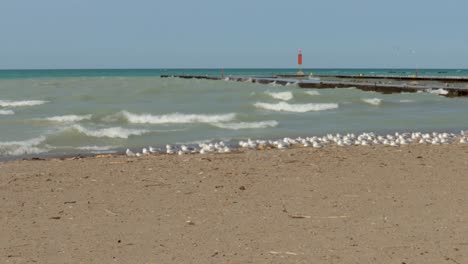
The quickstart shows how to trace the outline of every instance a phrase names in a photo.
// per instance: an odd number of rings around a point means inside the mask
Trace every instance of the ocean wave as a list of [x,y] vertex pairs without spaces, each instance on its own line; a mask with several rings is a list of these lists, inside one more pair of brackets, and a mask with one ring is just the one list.
[[0,110],[0,115],[14,115],[14,111],[10,110]]
[[293,96],[292,92],[288,91],[284,92],[267,92],[265,93],[276,99],[287,101],[292,99],[293,97]]
[[86,146],[78,147],[76,148],[80,150],[91,151],[108,151],[116,148],[117,147],[109,146],[99,146],[93,145],[95,146]]
[[282,102],[274,104],[258,102],[254,104],[255,107],[274,111],[298,112],[300,112],[321,111],[335,109],[339,107],[339,105],[335,103],[320,103],[298,104],[289,104],[285,102]]
[[287,82],[285,86],[297,86],[298,82]]
[[0,155],[7,156],[15,156],[26,155],[37,154],[45,152],[48,150],[37,147],[45,140],[45,137],[40,137],[31,139],[23,141],[0,142]]
[[119,138],[126,139],[130,137],[131,136],[137,136],[150,132],[149,130],[141,129],[130,129],[119,127],[114,127],[99,129],[94,130],[85,128],[83,126],[77,125],[75,123],[75,125],[65,128],[64,131],[70,130],[78,132],[91,137],[95,137],[102,138],[100,137],[115,138]]
[[258,129],[263,128],[276,127],[278,124],[278,122],[274,120],[269,120],[271,121],[250,122],[229,123],[212,123],[212,125],[220,128],[227,129],[235,130],[248,129]]
[[4,100],[0,100],[0,106],[3,107],[13,107],[30,106],[34,106],[44,104],[48,102],[49,101],[35,100],[26,100],[18,101]]
[[306,91],[305,93],[309,95],[316,96],[316,95],[320,95],[321,94],[317,91]]
[[382,99],[376,98],[365,98],[367,99],[362,99],[362,101],[368,104],[372,105],[377,106],[381,105],[382,101]]
[[412,100],[404,99],[399,101],[401,103],[411,103],[416,101]]
[[85,120],[90,120],[92,117],[91,113],[90,115],[73,115],[55,116],[42,119],[44,120],[54,122],[67,122],[65,123],[77,122]]
[[443,95],[447,95],[449,92],[447,90],[440,88],[438,89],[428,89],[425,91],[432,94]]
[[115,121],[121,119],[123,119],[130,123],[139,124],[149,124],[188,123],[207,123],[226,122],[231,121],[235,119],[236,115],[235,113],[223,114],[212,115],[202,114],[189,114],[175,113],[162,115],[140,114],[136,114],[126,111],[122,111],[116,115],[105,118],[105,121]]

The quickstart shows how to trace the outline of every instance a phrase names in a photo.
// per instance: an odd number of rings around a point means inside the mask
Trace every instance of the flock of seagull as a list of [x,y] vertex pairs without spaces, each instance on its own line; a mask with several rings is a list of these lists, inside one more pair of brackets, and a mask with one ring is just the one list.
[[359,134],[349,133],[345,135],[337,134],[330,134],[320,137],[315,136],[302,138],[304,137],[291,138],[287,137],[277,140],[255,140],[249,139],[246,141],[240,141],[236,144],[226,143],[222,141],[214,143],[201,143],[197,145],[166,145],[165,148],[152,148],[154,147],[143,148],[141,152],[134,152],[129,149],[126,150],[126,155],[130,157],[139,157],[144,155],[159,154],[175,154],[180,155],[193,154],[226,153],[247,149],[255,149],[260,150],[272,148],[281,149],[286,149],[294,147],[303,147],[322,148],[327,146],[334,145],[341,147],[381,145],[393,147],[398,147],[411,144],[430,144],[434,145],[449,144],[457,142],[464,144],[468,144],[468,131],[462,131],[459,135],[452,133],[440,133],[436,132],[430,133],[415,132],[411,133],[399,133],[383,135],[378,135],[372,132]]

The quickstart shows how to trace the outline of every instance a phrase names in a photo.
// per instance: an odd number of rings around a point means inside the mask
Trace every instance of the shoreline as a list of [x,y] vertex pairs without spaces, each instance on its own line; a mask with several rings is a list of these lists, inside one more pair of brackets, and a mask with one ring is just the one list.
[[[125,156],[125,150],[129,148],[125,147],[120,147],[115,149],[111,149],[95,153],[91,152],[72,153],[51,153],[47,152],[43,153],[12,156],[0,156],[0,164],[2,163],[20,160],[36,160],[65,159],[70,159],[87,157],[106,156]],[[453,142],[448,143],[450,144],[459,143],[460,138],[464,137],[468,139],[468,131],[463,128],[457,128],[459,129],[442,130],[444,129],[436,130],[424,130],[416,132],[408,131],[404,132],[389,130],[380,133],[370,132],[350,132],[355,135],[374,134],[377,136],[385,136],[399,134],[412,134],[416,133],[427,134],[434,134],[432,133],[445,134],[443,133],[454,135]],[[244,141],[251,139],[244,138],[242,139],[216,140],[199,140],[198,142],[212,143],[219,142],[225,143],[235,151],[243,151],[243,148],[238,143]],[[158,153],[154,153],[151,155],[177,155],[177,153],[169,154],[165,153],[164,145],[153,145],[155,149],[158,149]],[[176,143],[170,145],[176,148],[184,145],[195,147],[203,143],[190,142],[192,143]],[[255,141],[276,141],[285,139],[290,137],[281,138],[274,137],[270,138],[265,138],[261,139],[257,138],[251,138]],[[312,136],[301,135],[293,137],[290,139],[300,138],[319,137],[317,138],[325,137],[325,135]],[[147,146],[135,147],[129,149],[133,150],[148,148],[148,144]],[[351,134],[349,133],[337,133],[342,135]],[[192,155],[196,155],[201,153],[189,153]],[[344,147],[359,147],[354,145]],[[418,143],[412,143],[409,145],[415,145]],[[326,134],[326,135],[330,135],[330,133]]]
[[218,263],[222,262],[287,263],[309,262],[331,263],[351,261],[385,263],[450,263],[449,258],[461,264],[468,254],[465,235],[468,231],[468,214],[466,210],[468,178],[468,144],[437,145],[410,145],[399,148],[376,146],[342,148],[334,146],[319,149],[307,148],[274,149],[261,151],[252,150],[236,153],[197,155],[154,155],[137,158],[124,156],[90,157],[79,159],[52,159],[43,161],[19,160],[0,164],[0,194],[2,215],[0,229],[0,261],[7,262],[67,263],[72,262],[99,263]]

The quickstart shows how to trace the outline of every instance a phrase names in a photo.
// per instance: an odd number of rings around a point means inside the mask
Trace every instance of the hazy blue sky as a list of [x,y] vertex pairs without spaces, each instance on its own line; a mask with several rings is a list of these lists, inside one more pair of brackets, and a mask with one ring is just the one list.
[[295,67],[296,53],[299,48],[304,49],[304,67],[419,67],[468,68],[468,1],[464,0],[314,0],[281,1],[269,0],[173,0],[169,1],[149,0],[0,0],[0,68],[174,68],[187,67],[208,68]]

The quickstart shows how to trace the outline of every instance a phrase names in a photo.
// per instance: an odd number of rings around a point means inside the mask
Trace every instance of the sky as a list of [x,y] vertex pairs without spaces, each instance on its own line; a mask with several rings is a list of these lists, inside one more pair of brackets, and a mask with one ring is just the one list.
[[105,68],[295,68],[298,48],[304,51],[304,68],[468,68],[468,15],[468,1],[464,0],[292,0],[285,1],[269,0],[167,0],[0,0],[0,69],[62,69]]

